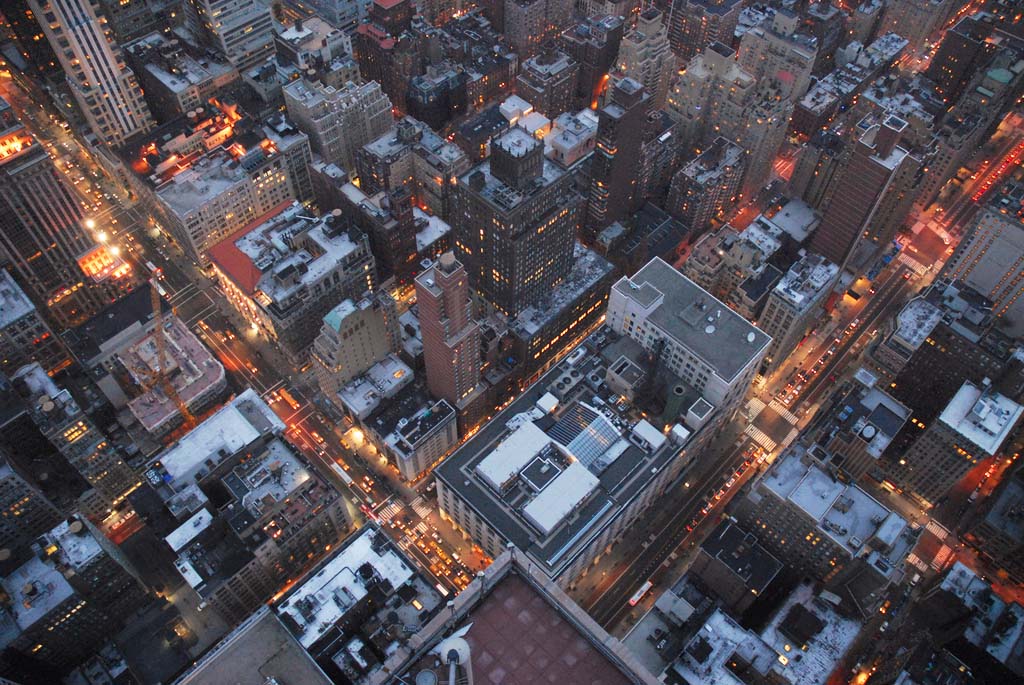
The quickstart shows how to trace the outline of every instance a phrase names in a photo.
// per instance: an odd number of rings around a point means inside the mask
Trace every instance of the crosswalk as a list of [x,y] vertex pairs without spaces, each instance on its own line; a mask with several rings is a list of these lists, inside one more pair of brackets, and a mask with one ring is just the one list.
[[899,262],[905,265],[914,271],[916,275],[921,276],[929,271],[929,267],[915,259],[905,252],[901,252],[898,258]]
[[776,399],[772,399],[769,405],[771,409],[781,416],[792,425],[797,424],[799,420],[788,408]]
[[419,517],[425,519],[432,513],[432,509],[422,497],[417,497],[411,504],[412,508]]
[[389,522],[399,513],[404,509],[404,503],[398,500],[391,500],[382,508],[376,512],[377,518],[382,522]]
[[761,430],[752,424],[746,427],[744,433],[754,440],[758,445],[767,451],[770,452],[774,451],[777,446],[777,443]]

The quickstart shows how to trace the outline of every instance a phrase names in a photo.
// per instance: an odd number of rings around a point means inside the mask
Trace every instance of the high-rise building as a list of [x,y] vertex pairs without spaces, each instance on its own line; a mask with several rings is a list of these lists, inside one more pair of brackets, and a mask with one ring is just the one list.
[[743,68],[758,80],[768,77],[777,79],[782,88],[782,97],[794,102],[803,96],[808,89],[817,54],[817,41],[812,37],[798,33],[799,16],[779,7],[771,19],[745,32],[739,44],[738,59]]
[[129,182],[148,208],[196,261],[208,263],[207,251],[220,241],[296,200],[305,201],[313,197],[310,173],[311,154],[308,137],[282,115],[276,115],[259,122],[238,111],[237,105],[215,100],[191,112],[187,118],[171,122],[122,150],[121,154]]
[[898,143],[907,123],[894,115],[889,115],[879,124],[872,125],[859,137],[844,169],[835,177],[839,190],[834,192],[817,230],[811,240],[811,249],[843,268],[854,249],[862,240],[882,244],[888,243],[900,228],[913,203],[912,183],[921,163]]
[[270,7],[259,0],[184,0],[186,26],[202,43],[219,51],[241,72],[263,63],[274,54],[273,23]]
[[597,16],[588,13],[589,18],[581,21],[565,30],[560,37],[561,46],[580,66],[576,87],[574,110],[589,107],[596,108],[600,97],[607,86],[606,76],[613,69],[624,31],[624,21],[617,13]]
[[961,5],[955,0],[893,0],[887,3],[881,19],[879,33],[893,32],[899,34],[909,42],[909,50],[916,52],[924,50],[926,41],[946,24],[952,13],[957,11]]
[[907,495],[915,499],[923,506],[932,506],[939,502],[968,471],[982,460],[1000,455],[1024,413],[1024,407],[993,389],[986,378],[979,386],[966,381],[936,420],[927,426],[910,448],[896,460],[889,464],[889,479]]
[[617,80],[611,88],[608,103],[598,110],[598,128],[595,151],[591,163],[591,181],[587,207],[586,236],[591,240],[603,229],[612,223],[625,219],[638,207],[641,145],[649,109],[649,96],[641,83],[625,76]]
[[944,277],[960,280],[991,300],[994,314],[1002,318],[1009,335],[1020,335],[1024,329],[1024,282],[1024,225],[1018,207],[1018,213],[1003,210],[1003,205],[997,200],[993,205],[985,208],[976,218],[947,262],[943,272]]
[[572,17],[573,2],[569,0],[504,0],[504,33],[522,60],[536,54],[547,40],[556,37],[568,24]]
[[516,127],[491,141],[491,157],[458,178],[452,221],[456,257],[465,266],[471,284],[486,302],[512,318],[539,300],[571,272],[576,232],[580,222],[583,199],[573,188],[574,177],[544,157],[543,144],[524,130]]
[[30,4],[65,73],[67,82],[80,110],[97,138],[108,145],[117,146],[134,135],[149,130],[154,124],[134,73],[127,67],[120,49],[107,25],[107,20],[97,0],[30,0]]
[[841,136],[831,131],[816,131],[800,150],[789,183],[790,190],[793,196],[801,199],[814,209],[821,209],[827,205],[838,184],[833,182],[837,174],[846,165],[845,153],[848,149]]
[[615,67],[619,74],[641,83],[650,98],[649,108],[658,109],[664,107],[670,85],[676,73],[676,58],[671,49],[662,13],[655,6],[650,6],[639,15],[636,26],[624,36],[620,45]]
[[115,39],[123,46],[127,43],[153,32],[161,29],[159,13],[155,11],[158,3],[154,0],[99,0],[99,4],[106,18],[108,26],[113,30]]
[[1018,466],[1017,470],[1005,477],[998,490],[984,503],[985,513],[973,523],[966,538],[980,553],[982,557],[994,564],[999,569],[1005,571],[1016,583],[1024,582],[1024,532],[1020,524],[1022,513],[1024,509],[1024,471]]
[[807,456],[801,447],[796,447],[778,458],[745,498],[734,502],[736,519],[748,530],[757,531],[759,543],[786,565],[825,583],[851,577],[857,577],[858,591],[869,604],[860,608],[867,614],[883,601],[885,587],[903,578],[905,558],[917,541],[917,533],[901,515],[876,500],[859,487],[841,481]]
[[359,149],[356,154],[356,170],[360,183],[359,189],[370,196],[387,188],[394,188],[411,181],[414,203],[425,207],[435,216],[448,221],[457,177],[466,172],[471,166],[469,159],[457,145],[440,136],[423,123],[410,117],[404,117],[391,130]]
[[70,356],[63,344],[55,335],[34,305],[8,272],[0,270],[0,351],[0,370],[9,375],[26,364],[38,362],[47,373],[51,375],[71,364]]
[[164,539],[176,559],[174,564],[185,582],[178,591],[195,594],[191,601],[203,603],[230,624],[238,623],[269,600],[272,595],[330,551],[347,532],[351,523],[341,494],[281,437],[287,427],[253,389],[247,389],[151,460],[144,476],[167,509],[162,513],[173,530]]
[[371,4],[370,0],[309,0],[307,4],[314,9],[316,13],[332,25],[348,34],[352,34],[367,15],[368,9]]
[[4,454],[0,453],[0,549],[6,550],[9,558],[18,556],[18,550],[27,551],[27,545],[37,537],[59,523],[61,516],[59,509],[36,487],[11,466]]
[[929,63],[925,74],[935,85],[936,92],[949,104],[957,103],[967,84],[986,63],[997,49],[997,43],[988,40],[993,30],[993,25],[981,16],[968,16],[963,18],[954,26],[947,30],[937,50]]
[[883,456],[910,419],[912,410],[876,386],[877,378],[867,372],[855,375],[848,391],[836,393],[827,408],[817,414],[805,432],[803,442],[810,445],[809,452],[824,468],[837,475],[842,475],[856,483],[866,474],[876,480],[885,477],[881,466]]
[[731,46],[733,40],[733,36],[743,4],[740,0],[658,0],[654,3],[663,12],[672,47],[679,59],[685,61],[700,53],[709,45],[716,42]]
[[79,199],[58,171],[44,148],[17,120],[7,103],[0,98],[0,252],[21,285],[60,325],[69,326],[83,321],[131,286],[130,268],[86,234],[86,223]]
[[711,142],[710,146],[685,165],[673,176],[666,207],[671,214],[689,226],[693,237],[698,236],[710,227],[712,219],[732,207],[736,200],[746,161],[743,148],[726,138],[720,136]]
[[469,277],[463,265],[457,261],[453,253],[449,252],[441,256],[432,267],[422,272],[416,279],[415,283],[428,387],[434,396],[458,407],[479,388],[481,375],[480,326],[472,317]]
[[283,92],[289,116],[303,132],[310,136],[310,146],[328,163],[335,164],[354,173],[356,151],[389,130],[394,124],[390,101],[376,81],[359,84],[351,82],[339,89],[300,79],[284,87]]
[[423,74],[431,60],[428,54],[439,39],[437,30],[415,15],[415,9],[411,0],[374,0],[368,9],[367,20],[360,24],[352,40],[353,53],[359,65],[359,70],[364,80],[377,82],[393,104],[400,112],[407,113],[405,98],[410,83],[413,77]]
[[771,342],[771,338],[660,258],[655,258],[631,277],[623,277],[612,287],[605,321],[615,332],[630,337],[659,358],[667,369],[698,391],[706,404],[705,415],[717,410],[719,417],[730,417],[740,405],[756,374]]
[[398,351],[401,343],[398,315],[394,301],[386,292],[378,292],[358,300],[346,299],[324,316],[320,332],[313,344],[311,355],[318,384],[325,396],[333,397],[354,378],[366,372],[370,367],[384,359],[389,353]]
[[200,53],[180,40],[157,32],[153,32],[124,46],[125,55],[139,79],[154,115],[161,122],[184,116],[206,106],[211,98],[221,96],[223,90],[237,83],[241,79],[238,70],[223,58],[218,58],[207,51]]
[[133,470],[124,462],[121,448],[110,440],[83,411],[67,389],[60,389],[38,364],[30,364],[19,370],[12,378],[14,386],[26,401],[32,418],[43,434],[69,463],[95,489],[95,495],[89,495],[82,503],[91,516],[102,516],[113,506],[123,501],[141,482]]
[[782,97],[782,90],[777,79],[770,77],[759,80],[743,69],[735,59],[735,51],[721,43],[713,43],[702,53],[691,60],[669,97],[669,112],[679,123],[680,143],[684,148],[702,149],[717,136],[723,136],[739,144],[746,152],[745,168],[739,193],[748,198],[754,197],[770,176],[775,156],[786,135],[792,103]]
[[532,105],[535,111],[551,119],[571,109],[574,105],[579,66],[573,58],[557,49],[553,40],[545,43],[540,52],[522,63],[516,81],[516,93]]
[[839,267],[819,255],[809,252],[793,265],[772,291],[759,321],[759,326],[773,338],[766,359],[772,368],[777,368],[807,334],[821,314],[824,302],[831,291],[839,275]]
[[[57,58],[32,10],[28,0],[8,0],[0,10],[4,37],[9,38],[16,47],[26,70],[42,77],[56,74],[60,68]],[[16,60],[10,59],[13,66],[20,67]]]
[[270,340],[277,344],[293,363],[304,365],[311,345],[318,334],[323,316],[343,300],[359,298],[367,291],[373,291],[377,282],[375,263],[367,236],[343,217],[339,209],[319,219],[310,218],[301,204],[294,203],[246,231],[237,233],[211,248],[210,255],[220,285],[228,300],[241,316]]
[[34,543],[35,556],[1,580],[5,599],[4,617],[10,630],[6,637],[6,645],[28,657],[66,671],[90,656],[105,643],[148,601],[148,594],[128,569],[118,549],[84,520],[73,518],[58,524]]

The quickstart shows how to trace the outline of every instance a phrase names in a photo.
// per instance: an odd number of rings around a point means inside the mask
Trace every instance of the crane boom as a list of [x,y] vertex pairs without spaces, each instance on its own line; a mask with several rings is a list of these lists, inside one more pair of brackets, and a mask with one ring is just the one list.
[[150,279],[152,304],[155,324],[154,331],[154,340],[156,345],[158,369],[155,380],[169,400],[173,401],[187,428],[193,427],[197,421],[186,404],[182,399],[165,371],[167,367],[166,360],[166,343],[164,335],[160,289],[155,285],[161,273],[157,270]]

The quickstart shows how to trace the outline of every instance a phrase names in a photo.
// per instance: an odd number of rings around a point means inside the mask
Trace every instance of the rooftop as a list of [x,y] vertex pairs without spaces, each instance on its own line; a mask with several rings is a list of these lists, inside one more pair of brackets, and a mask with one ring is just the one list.
[[554,578],[594,539],[601,534],[665,467],[676,458],[690,433],[683,429],[667,440],[665,434],[641,421],[638,409],[623,403],[604,381],[607,371],[605,352],[611,353],[611,361],[621,360],[623,353],[643,354],[635,344],[612,353],[610,341],[620,340],[619,336],[603,328],[557,364],[435,469],[435,475],[483,517],[497,532],[535,560],[538,567]]
[[352,381],[338,393],[341,400],[357,417],[364,418],[377,408],[383,399],[391,398],[414,379],[413,370],[393,354],[388,356],[370,368],[366,373]]
[[146,473],[153,485],[165,485],[172,493],[181,490],[212,470],[224,459],[234,454],[263,436],[283,433],[285,425],[252,388],[245,390],[234,399],[204,421],[159,455],[149,468],[154,474]]
[[802,243],[819,223],[820,218],[813,208],[800,199],[791,199],[779,211],[770,217],[760,216],[754,221],[762,220],[788,235],[796,241]]
[[[383,596],[378,602],[390,597],[412,581],[417,573],[413,565],[382,531],[370,523],[351,537],[336,553],[319,565],[317,569],[289,591],[275,607],[301,645],[308,650],[343,621],[347,613],[361,603],[369,595],[380,592]],[[433,604],[439,603],[439,598],[432,596]]]
[[5,592],[11,598],[10,611],[19,630],[24,632],[30,629],[39,621],[44,619],[49,613],[73,596],[75,592],[63,574],[54,566],[35,556],[0,581]]
[[776,286],[774,292],[776,296],[784,300],[793,308],[804,313],[821,300],[830,290],[838,275],[839,267],[818,254],[809,253],[794,264]]
[[716,685],[743,685],[760,682],[771,682],[781,676],[781,665],[776,651],[754,633],[743,628],[720,609],[716,609],[706,620],[685,647],[677,660],[670,665],[671,676],[682,678],[684,682],[695,684],[712,683]]
[[[146,387],[152,385],[151,380],[161,371],[173,386],[180,400],[191,408],[209,399],[211,390],[223,384],[225,376],[224,368],[211,352],[185,324],[175,316],[164,319],[162,334],[167,363],[166,368],[161,369],[155,333],[146,336],[118,353],[118,358],[139,386]],[[180,414],[177,405],[158,384],[128,402],[128,408],[146,430],[153,433]]]
[[283,682],[295,681],[308,685],[332,685],[333,681],[321,670],[288,632],[278,617],[267,607],[262,607],[227,635],[175,681],[175,685],[265,685],[270,681]]
[[250,295],[259,292],[261,305],[286,308],[291,298],[305,296],[309,289],[329,277],[336,269],[349,265],[364,256],[365,236],[346,222],[337,211],[320,218],[312,217],[304,207],[297,202],[285,206],[257,225],[250,225],[211,248],[210,257],[219,269]]
[[623,277],[613,287],[619,294],[636,302],[641,308],[653,310],[647,320],[705,362],[724,380],[731,381],[767,348],[771,341],[770,337],[660,258],[654,258],[631,277]]
[[29,314],[35,311],[35,307],[21,288],[14,280],[9,272],[3,270],[0,274],[0,328],[4,328],[18,321]]
[[615,269],[605,258],[577,242],[574,247],[574,259],[572,268],[568,275],[538,302],[522,311],[510,324],[510,328],[527,339],[542,329],[545,325],[556,320],[563,311],[577,301],[583,294],[590,292]]
[[503,554],[479,577],[455,598],[450,611],[443,611],[415,636],[397,650],[370,685],[381,685],[399,673],[405,682],[447,682],[448,666],[438,658],[457,645],[471,654],[474,678],[479,682],[537,683],[544,682],[585,683],[596,685],[653,685],[658,682],[619,641],[607,634],[552,582],[542,576],[517,549]]
[[1024,407],[988,387],[978,387],[968,381],[959,390],[940,415],[939,420],[991,456],[996,454],[1024,413]]
[[901,343],[912,351],[917,349],[929,336],[937,324],[942,320],[943,314],[942,310],[924,298],[918,297],[907,303],[897,316],[897,322],[896,330],[893,335]]
[[230,63],[212,59],[208,53],[198,57],[192,56],[179,39],[170,37],[154,32],[128,44],[124,48],[127,53],[135,58],[151,76],[159,80],[164,87],[177,94],[197,85],[210,82],[229,73],[235,69]]
[[44,543],[43,550],[48,559],[56,559],[61,564],[81,573],[89,563],[104,552],[88,526],[79,519],[69,519],[62,522],[40,538],[40,543]]
[[783,567],[781,562],[757,542],[756,536],[738,527],[728,520],[723,520],[700,546],[704,552],[730,568],[743,582],[746,587],[760,596]]
[[879,550],[884,550],[876,566],[883,576],[890,577],[902,567],[903,560],[913,542],[911,529],[904,519],[878,502],[858,487],[842,483],[824,470],[803,459],[800,449],[794,449],[779,458],[765,474],[760,485],[798,508],[817,523],[818,528],[842,548],[852,557],[864,554],[879,554]]
[[812,584],[802,584],[793,591],[761,634],[762,639],[774,649],[782,666],[781,673],[794,685],[825,685],[843,657],[852,645],[862,626],[859,621],[843,617],[827,602],[816,598]]

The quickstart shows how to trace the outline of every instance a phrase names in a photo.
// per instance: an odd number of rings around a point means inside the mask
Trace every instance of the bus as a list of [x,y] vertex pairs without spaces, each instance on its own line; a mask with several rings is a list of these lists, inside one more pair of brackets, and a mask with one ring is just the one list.
[[278,391],[279,394],[293,410],[298,410],[301,406],[291,394],[288,390],[283,387],[281,387]]
[[649,592],[653,586],[653,582],[649,580],[644,583],[630,599],[628,604],[631,606],[636,606],[645,596]]
[[331,467],[346,484],[350,486],[354,486],[354,481],[351,477],[339,464],[332,462]]

